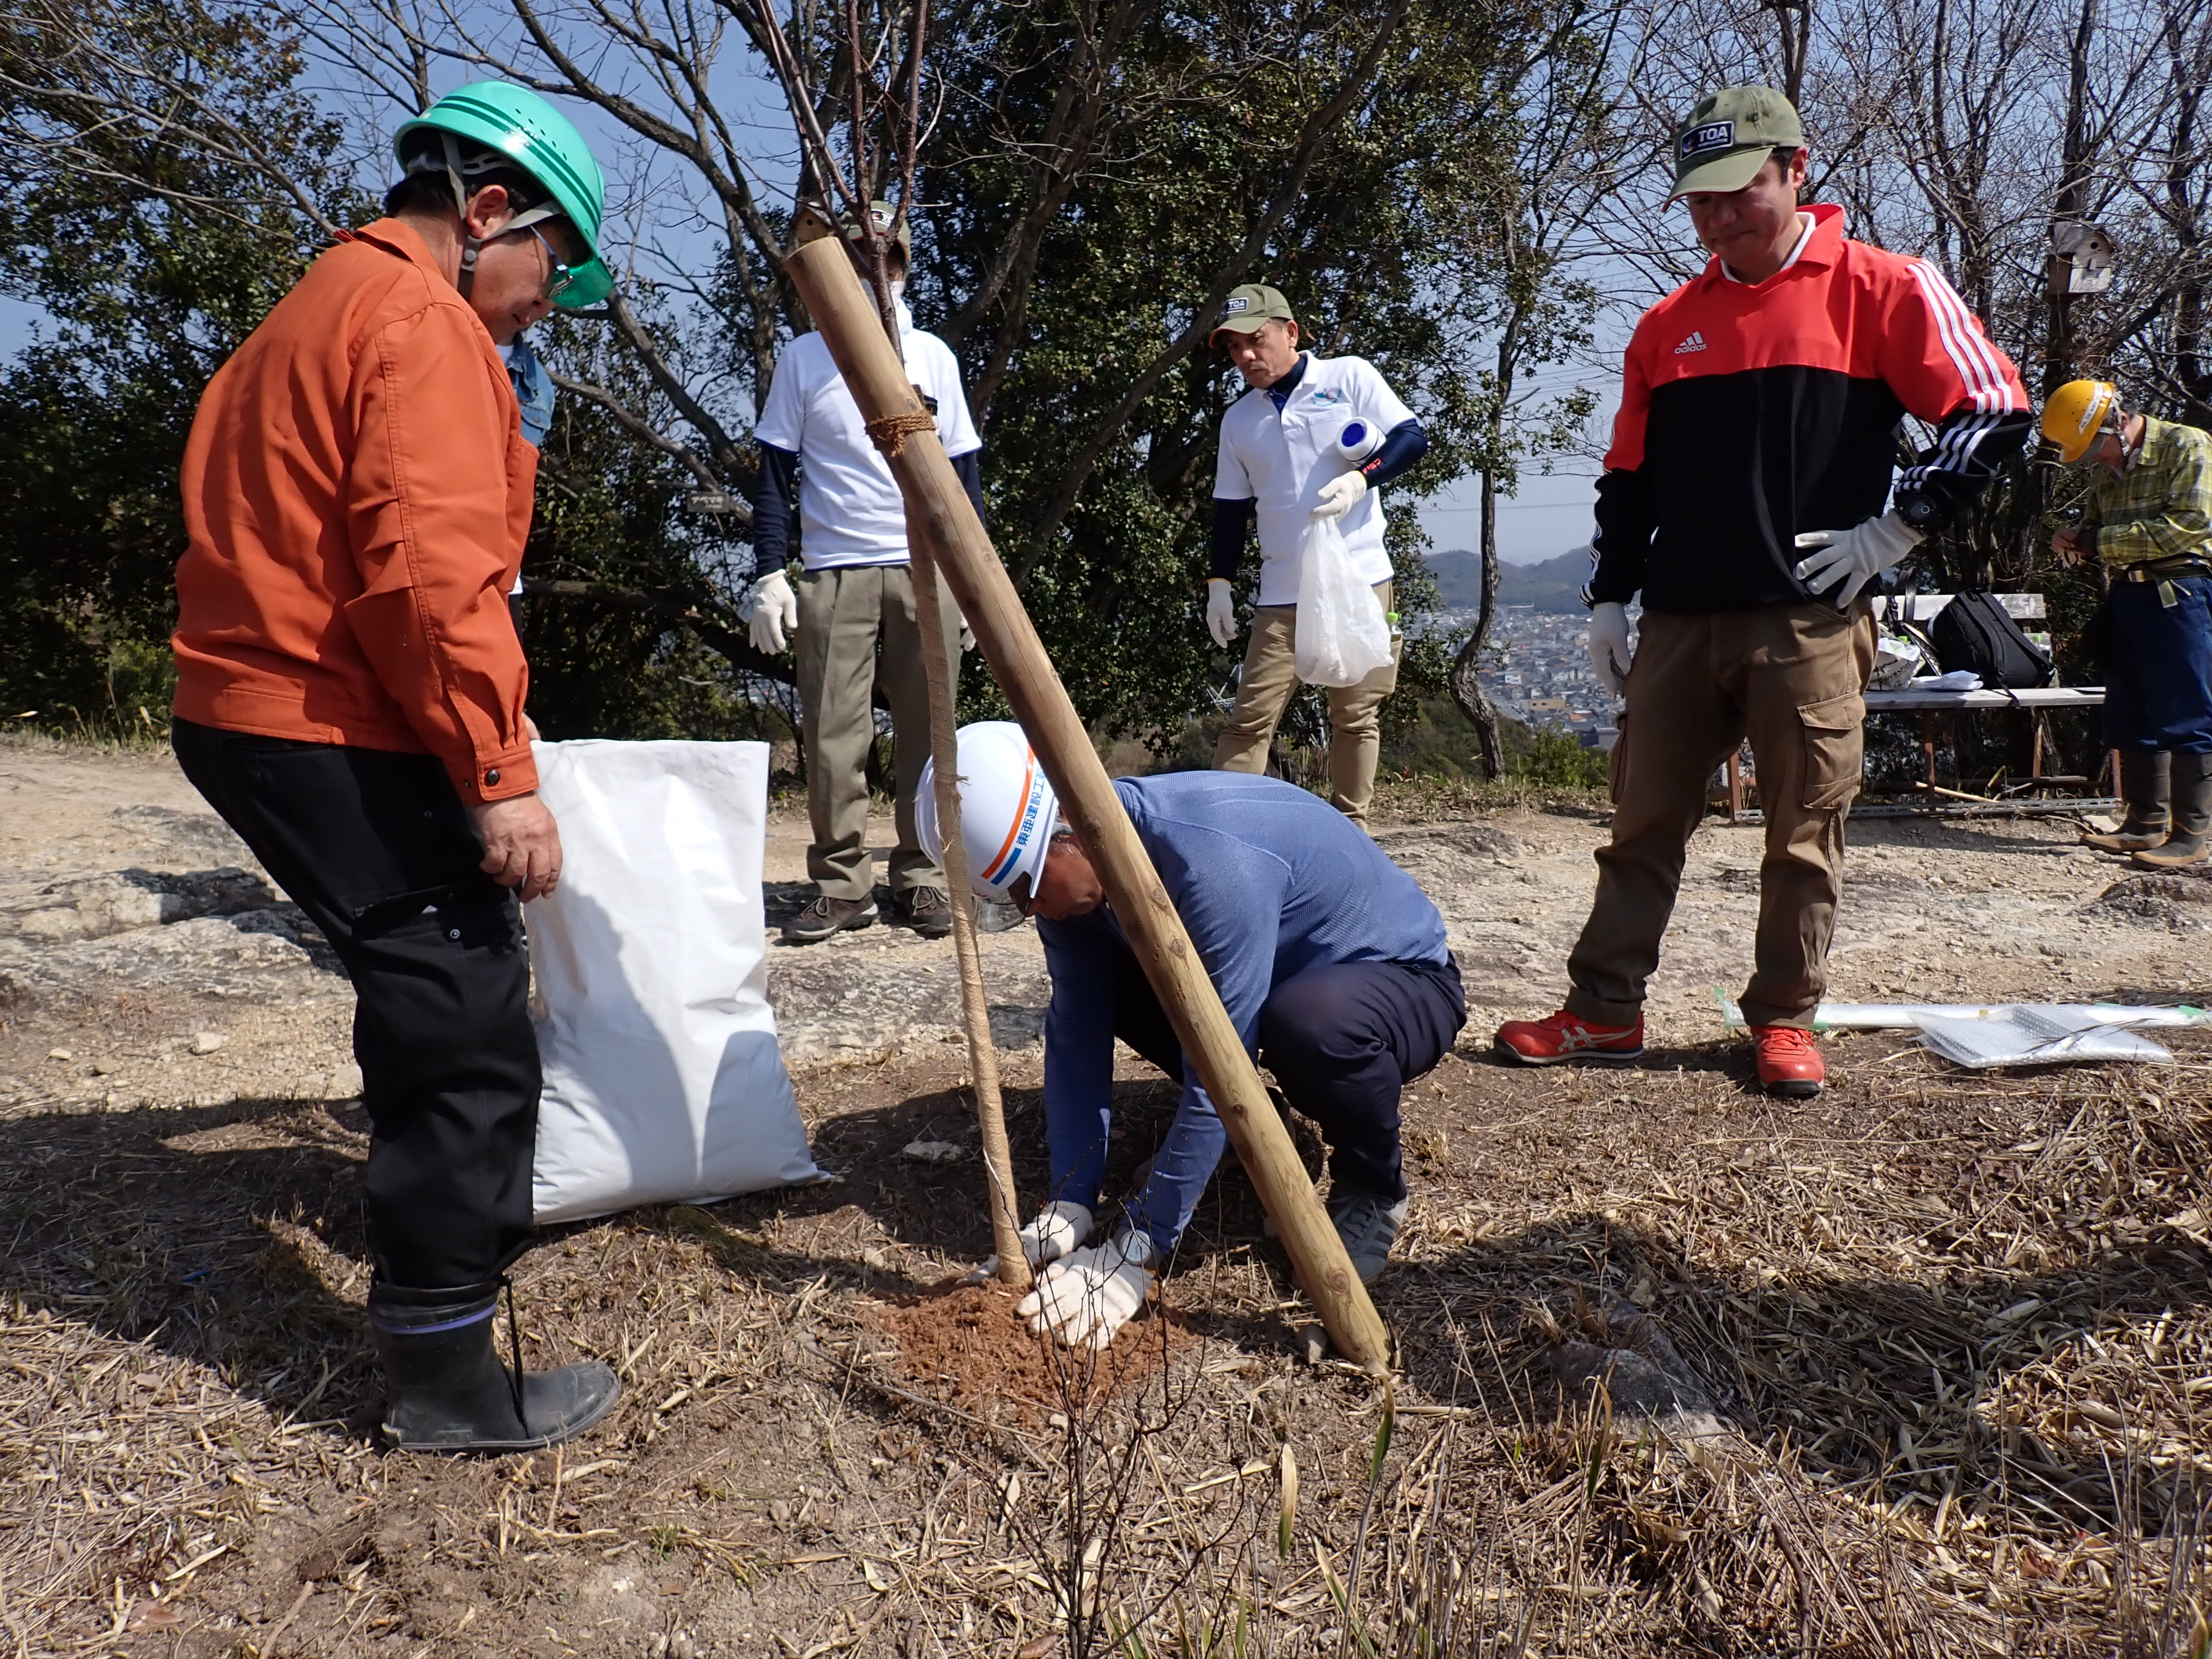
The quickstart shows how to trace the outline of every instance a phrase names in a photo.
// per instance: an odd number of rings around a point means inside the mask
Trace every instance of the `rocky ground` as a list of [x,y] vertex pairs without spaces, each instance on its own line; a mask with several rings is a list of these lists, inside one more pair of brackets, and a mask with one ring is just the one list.
[[[452,1465],[374,1451],[375,1390],[356,1334],[364,1280],[349,1193],[367,1139],[347,1039],[351,1000],[321,943],[161,755],[0,741],[0,1623],[20,1653],[605,1651],[609,1653],[1057,1653],[1076,1562],[1095,1553],[1086,1614],[1170,1628],[1241,1607],[1273,1652],[1334,1650],[1346,1591],[1379,1632],[1437,1627],[1427,1573],[1487,1572],[1483,1629],[1521,1624],[1534,1651],[1623,1652],[1786,1637],[1851,1648],[1853,1574],[1965,1650],[2095,1652],[2151,1566],[2189,1587],[2171,1523],[2212,1470],[2203,1144],[2207,1043],[2184,1032],[2176,1067],[1967,1078],[1887,1036],[1837,1042],[1839,1085],[1814,1109],[1778,1109],[1753,1093],[1713,993],[1741,988],[1755,901],[1759,831],[1716,823],[1697,837],[1651,1007],[1654,1057],[1634,1072],[1528,1074],[1488,1060],[1495,1023],[1554,1006],[1604,828],[1595,811],[1518,811],[1379,826],[1378,839],[1444,911],[1471,1002],[1462,1048],[1408,1103],[1415,1218],[1378,1302],[1403,1344],[1395,1460],[1369,1489],[1381,1400],[1366,1382],[1313,1367],[1293,1289],[1240,1178],[1225,1174],[1168,1285],[1155,1389],[1105,1396],[990,1333],[966,1367],[916,1338],[918,1299],[986,1246],[978,1166],[903,1158],[917,1138],[970,1147],[950,947],[889,923],[805,950],[769,945],[770,994],[829,1187],[559,1229],[520,1273],[534,1349],[616,1360],[631,1395],[610,1427],[562,1456]],[[1855,823],[1830,995],[1843,1000],[2203,1000],[2210,882],[2128,878],[2051,819]],[[1643,1450],[1598,1481],[1572,1379],[1632,1350],[1719,1415],[1741,1462],[1724,1480]],[[1030,927],[984,940],[1023,1181],[1035,1182],[1043,965]],[[1120,1091],[1115,1168],[1134,1164],[1173,1098],[1133,1065]],[[770,929],[804,896],[804,819],[779,811],[767,854]],[[1306,1470],[1291,1557],[1275,1550],[1285,1448]],[[1127,1489],[1115,1525],[1062,1500],[1079,1468],[1092,1496]],[[1791,1548],[1828,1552],[1827,1589],[1793,1589]],[[1362,1515],[1389,1517],[1396,1543],[1362,1563]]]
[[[0,1042],[0,1109],[120,1099],[138,1091],[165,1098],[284,1092],[311,1079],[347,1093],[346,991],[320,943],[164,756],[15,744],[0,749],[0,999],[9,1024]],[[1835,1000],[2182,1000],[2200,988],[2212,885],[2185,878],[2140,878],[2074,845],[2077,826],[2064,818],[1917,821],[1886,818],[1855,823],[1829,992]],[[1377,837],[1443,909],[1468,987],[1470,1042],[1478,1043],[1500,1019],[1549,1012],[1564,986],[1564,962],[1587,912],[1600,815],[1522,810],[1464,822],[1382,824]],[[794,1066],[893,1054],[957,1032],[952,948],[890,921],[811,948],[782,947],[772,930],[805,901],[804,816],[786,805],[772,817],[767,852],[769,982],[786,1054]],[[1670,1042],[1708,1042],[1723,1032],[1716,993],[1741,990],[1755,913],[1760,830],[1716,821],[1695,840],[1650,1008],[1654,1038]],[[984,939],[995,1036],[1015,1050],[1038,1044],[1047,980],[1033,928]],[[80,1022],[88,1002],[116,1011],[89,1034]],[[891,840],[888,821],[871,826],[880,858]]]

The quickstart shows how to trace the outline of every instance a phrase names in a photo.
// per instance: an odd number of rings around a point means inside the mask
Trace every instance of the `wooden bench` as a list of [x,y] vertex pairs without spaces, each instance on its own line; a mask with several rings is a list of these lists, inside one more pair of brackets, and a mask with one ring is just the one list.
[[[1936,723],[1939,717],[1954,719],[1961,711],[2030,710],[2033,728],[2031,786],[2094,783],[2088,777],[2042,773],[2047,735],[2044,717],[2050,711],[2102,707],[2106,698],[2102,686],[1954,690],[1908,687],[1864,693],[1868,714],[1918,712],[1925,775],[1918,784],[1926,810],[1932,812],[1944,798],[1972,802],[1986,799],[1960,789],[1942,789],[1936,781]],[[1911,623],[1924,626],[1955,597],[1946,592],[1883,595],[1875,601],[1875,614],[1879,623]],[[2004,593],[1994,595],[2017,623],[2041,622],[2047,617],[2045,598],[2040,593]],[[1726,763],[1729,813],[1731,822],[1741,817],[1744,803],[1739,754],[1731,756]]]

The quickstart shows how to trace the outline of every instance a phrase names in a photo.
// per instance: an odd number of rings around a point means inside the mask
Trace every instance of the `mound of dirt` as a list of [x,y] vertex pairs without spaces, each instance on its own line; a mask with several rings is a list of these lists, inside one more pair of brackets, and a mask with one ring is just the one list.
[[2112,884],[2087,908],[2091,914],[2130,922],[2147,922],[2179,931],[2212,929],[2212,866],[2198,866],[2165,872],[2133,875]]
[[1015,1297],[997,1285],[955,1285],[878,1312],[877,1323],[898,1346],[900,1369],[908,1380],[962,1408],[997,1421],[1009,1407],[1023,1421],[1039,1423],[1048,1412],[1072,1412],[1109,1401],[1158,1375],[1164,1364],[1198,1339],[1180,1317],[1162,1307],[1156,1294],[1144,1316],[1126,1324],[1103,1354],[1075,1353],[1032,1333],[1014,1313]]

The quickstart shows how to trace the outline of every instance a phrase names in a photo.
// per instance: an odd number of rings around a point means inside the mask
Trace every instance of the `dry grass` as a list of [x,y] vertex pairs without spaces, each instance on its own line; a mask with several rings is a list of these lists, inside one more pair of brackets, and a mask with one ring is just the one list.
[[1492,780],[1424,776],[1393,777],[1386,775],[1378,777],[1372,815],[1377,821],[1418,823],[1480,818],[1504,811],[1535,811],[1589,815],[1609,810],[1604,791],[1539,784],[1515,775]]
[[[896,1152],[921,1132],[958,1135],[964,1107],[938,1055],[813,1074],[801,1086],[836,1186],[562,1229],[519,1276],[534,1364],[599,1352],[621,1366],[629,1394],[610,1426],[562,1454],[461,1463],[372,1451],[374,1388],[358,1337],[357,1109],[319,1100],[17,1116],[0,1183],[0,1631],[17,1654],[856,1654],[2203,1655],[2212,1578],[2202,1546],[2212,1474],[2211,1088],[2200,1037],[2177,1067],[1965,1079],[1901,1044],[1851,1040],[1838,1089],[1809,1110],[1757,1097],[1734,1053],[1685,1049],[1632,1073],[1527,1075],[1454,1059],[1408,1104],[1416,1213],[1378,1302],[1402,1345],[1395,1393],[1301,1352],[1297,1306],[1241,1178],[1218,1182],[1165,1293],[1199,1340],[1114,1400],[1069,1376],[1050,1421],[938,1395],[885,1342],[883,1317],[984,1244],[979,1166],[915,1166]],[[1163,1085],[1125,1085],[1113,1169],[1124,1174],[1172,1103]],[[1009,1092],[1023,1180],[1037,1179],[1034,1091]],[[1652,1375],[1710,1415],[1649,1409]],[[1561,1382],[1595,1353],[1609,1389]]]

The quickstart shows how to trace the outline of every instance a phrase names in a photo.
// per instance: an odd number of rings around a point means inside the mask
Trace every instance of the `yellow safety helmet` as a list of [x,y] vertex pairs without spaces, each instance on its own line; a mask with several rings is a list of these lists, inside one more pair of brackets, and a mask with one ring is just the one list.
[[2084,379],[2069,381],[2053,392],[2045,404],[2039,423],[2040,436],[2057,449],[2060,461],[2069,465],[2081,461],[2118,413],[2118,388],[2110,382]]

